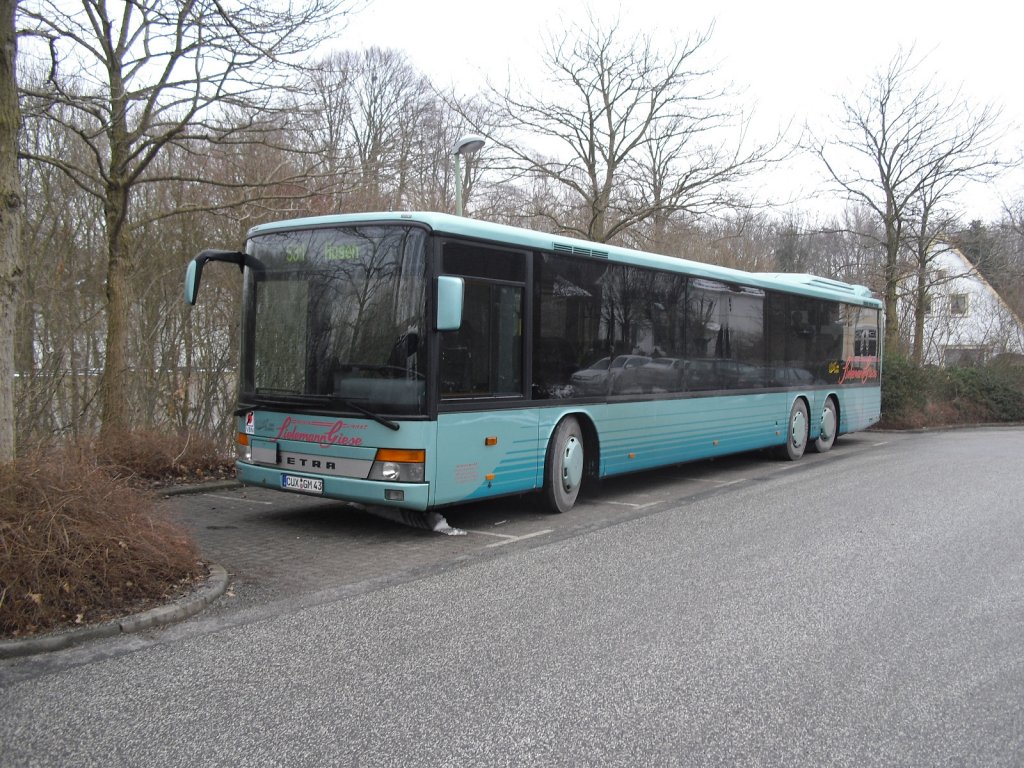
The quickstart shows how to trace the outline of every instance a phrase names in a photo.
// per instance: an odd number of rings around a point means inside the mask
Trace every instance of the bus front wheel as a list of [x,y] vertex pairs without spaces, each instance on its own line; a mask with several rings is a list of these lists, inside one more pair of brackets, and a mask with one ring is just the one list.
[[817,453],[825,453],[831,449],[836,439],[838,424],[838,419],[836,402],[832,397],[828,397],[825,401],[821,416],[820,429],[819,437],[814,442],[814,447]]
[[548,446],[545,464],[545,492],[548,504],[552,512],[561,513],[570,510],[577,500],[584,474],[584,447],[581,429],[576,418],[570,416],[563,419],[556,428]]
[[779,450],[779,456],[785,460],[796,461],[802,457],[806,449],[809,431],[808,407],[802,398],[797,398],[792,407],[787,424],[786,437],[786,443]]

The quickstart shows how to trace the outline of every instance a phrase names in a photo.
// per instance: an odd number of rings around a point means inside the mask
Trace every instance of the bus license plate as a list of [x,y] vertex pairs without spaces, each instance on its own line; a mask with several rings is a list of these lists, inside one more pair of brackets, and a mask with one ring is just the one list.
[[282,475],[281,480],[281,486],[283,490],[295,491],[301,493],[316,494],[323,495],[323,479],[286,475]]

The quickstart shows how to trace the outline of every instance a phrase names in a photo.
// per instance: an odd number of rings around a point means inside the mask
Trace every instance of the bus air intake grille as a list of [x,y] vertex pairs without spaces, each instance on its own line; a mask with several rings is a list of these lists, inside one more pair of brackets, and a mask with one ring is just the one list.
[[566,253],[579,256],[585,256],[608,259],[608,251],[603,251],[560,243],[554,243],[553,246],[554,251],[562,253]]

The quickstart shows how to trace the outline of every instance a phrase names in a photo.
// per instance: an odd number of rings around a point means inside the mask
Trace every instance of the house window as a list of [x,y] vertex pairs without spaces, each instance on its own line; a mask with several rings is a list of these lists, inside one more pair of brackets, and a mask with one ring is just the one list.
[[987,348],[978,346],[968,347],[947,346],[944,350],[944,364],[947,366],[957,366],[961,367],[978,366],[984,364],[987,356]]
[[951,294],[949,298],[950,302],[950,314],[956,316],[964,316],[968,314],[968,294]]

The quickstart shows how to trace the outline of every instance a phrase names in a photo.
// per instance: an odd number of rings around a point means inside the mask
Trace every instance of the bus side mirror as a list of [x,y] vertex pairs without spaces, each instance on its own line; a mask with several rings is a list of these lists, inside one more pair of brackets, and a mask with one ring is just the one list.
[[245,266],[256,268],[260,265],[256,260],[244,253],[240,252],[211,249],[203,251],[192,260],[188,265],[185,278],[184,289],[185,301],[190,305],[194,305],[197,297],[203,267],[207,261],[222,261],[238,265],[240,270]]
[[464,281],[462,277],[446,276],[438,276],[437,283],[436,327],[438,331],[452,331],[457,330],[461,327],[464,301]]
[[199,286],[202,268],[202,263],[197,260],[193,260],[188,263],[185,279],[184,291],[186,303],[191,306],[195,304]]

